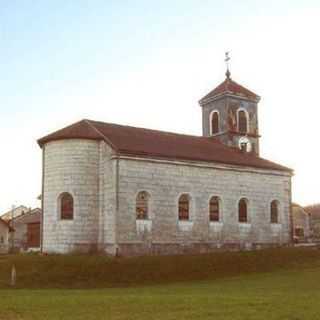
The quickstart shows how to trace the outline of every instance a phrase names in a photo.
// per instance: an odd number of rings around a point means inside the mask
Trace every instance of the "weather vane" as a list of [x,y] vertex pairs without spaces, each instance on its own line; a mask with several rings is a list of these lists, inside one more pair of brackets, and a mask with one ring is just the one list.
[[226,71],[226,76],[229,80],[231,75],[231,74],[229,70],[229,60],[231,59],[229,55],[229,52],[225,52],[225,61],[227,70]]

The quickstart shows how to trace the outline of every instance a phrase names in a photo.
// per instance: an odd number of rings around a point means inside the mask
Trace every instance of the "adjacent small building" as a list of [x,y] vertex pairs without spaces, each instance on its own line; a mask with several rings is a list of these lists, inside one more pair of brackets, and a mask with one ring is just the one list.
[[309,215],[310,223],[310,227],[312,231],[312,236],[313,240],[318,241],[320,240],[320,204],[314,204],[312,205],[311,205],[304,207],[304,209]]
[[4,220],[0,218],[0,254],[3,254],[8,253],[9,249],[9,238],[10,233],[12,230],[9,224]]
[[309,213],[301,206],[295,203],[292,203],[292,220],[293,238],[294,242],[304,242],[311,241],[312,235],[312,231],[310,225],[310,220]]
[[30,209],[26,212],[16,217],[10,221],[10,226],[14,229],[14,233],[11,234],[11,243],[14,243],[15,250],[19,251],[40,250],[40,225],[41,209],[36,208],[34,209]]

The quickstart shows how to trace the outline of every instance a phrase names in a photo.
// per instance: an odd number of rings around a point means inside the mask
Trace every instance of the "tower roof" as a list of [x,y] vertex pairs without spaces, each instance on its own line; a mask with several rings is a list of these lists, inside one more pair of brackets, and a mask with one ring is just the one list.
[[217,97],[227,94],[238,96],[243,98],[257,102],[260,100],[260,96],[259,96],[248,89],[242,86],[234,81],[227,75],[226,79],[214,89],[205,96],[199,101],[200,105],[201,105],[209,100],[214,99]]

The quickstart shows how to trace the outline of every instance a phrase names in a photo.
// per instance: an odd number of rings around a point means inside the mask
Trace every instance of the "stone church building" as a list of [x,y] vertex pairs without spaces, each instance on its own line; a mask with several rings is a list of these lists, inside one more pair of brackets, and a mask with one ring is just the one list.
[[291,241],[291,226],[290,219],[292,170],[259,157],[258,104],[260,97],[232,80],[228,71],[225,80],[201,100],[203,136],[196,136],[159,131],[88,120],[81,121],[41,138],[38,142],[43,152],[43,184],[42,251],[47,252],[102,251],[114,255],[169,254],[192,252],[207,252],[219,249],[245,249],[284,245]]

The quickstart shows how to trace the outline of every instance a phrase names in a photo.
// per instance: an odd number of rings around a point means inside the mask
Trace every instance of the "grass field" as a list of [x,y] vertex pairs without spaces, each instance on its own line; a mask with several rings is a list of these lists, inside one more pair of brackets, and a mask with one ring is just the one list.
[[[253,252],[227,253],[198,256],[150,257],[123,259],[112,259],[96,256],[8,256],[0,258],[0,319],[12,320],[21,319],[116,319],[169,319],[257,319],[288,319],[292,320],[309,319],[313,320],[320,319],[320,251],[308,249],[284,249]],[[10,269],[14,262],[17,270],[17,289],[8,288]]]

